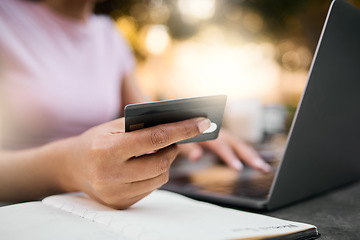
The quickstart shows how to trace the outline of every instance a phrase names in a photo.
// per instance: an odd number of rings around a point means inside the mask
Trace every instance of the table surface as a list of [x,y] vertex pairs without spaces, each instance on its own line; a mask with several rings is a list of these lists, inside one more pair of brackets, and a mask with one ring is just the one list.
[[269,212],[264,214],[280,218],[307,223],[317,226],[321,236],[319,239],[324,240],[360,240],[360,182],[356,182],[356,183],[340,188],[334,190],[322,195],[285,207],[281,209]]
[[[360,182],[359,182],[340,188],[334,190],[316,197],[270,212],[263,212],[263,214],[289,220],[307,223],[317,226],[321,235],[319,239],[324,240],[356,240],[360,239]],[[8,204],[0,202],[0,207]]]

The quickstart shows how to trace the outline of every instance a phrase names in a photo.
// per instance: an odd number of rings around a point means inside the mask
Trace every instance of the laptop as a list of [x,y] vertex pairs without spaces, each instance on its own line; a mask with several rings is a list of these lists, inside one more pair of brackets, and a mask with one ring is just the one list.
[[[250,169],[238,173],[218,164],[211,155],[194,165],[176,163],[171,169],[169,182],[162,187],[164,189],[180,193],[193,198],[223,205],[241,208],[249,208],[261,210],[272,210],[356,181],[360,178],[360,10],[354,7],[345,1],[337,0],[331,4],[314,57],[310,70],[307,83],[292,124],[284,149],[279,161],[274,162],[276,169],[272,174],[263,175]],[[264,188],[259,188],[258,182],[263,184]]]

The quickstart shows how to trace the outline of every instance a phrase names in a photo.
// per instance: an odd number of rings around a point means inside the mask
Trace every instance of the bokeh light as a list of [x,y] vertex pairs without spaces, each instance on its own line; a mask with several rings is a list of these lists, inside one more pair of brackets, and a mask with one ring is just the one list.
[[209,19],[214,16],[215,10],[215,0],[195,0],[197,1],[191,0],[178,0],[178,1],[177,5],[185,21],[191,21],[205,19]]
[[256,99],[265,104],[276,104],[296,106],[300,98],[307,79],[307,75],[315,48],[330,2],[329,0],[299,0],[289,1],[281,0],[274,2],[258,0],[244,0],[240,1],[222,0],[173,0],[169,1],[159,0],[111,0],[111,14],[133,48],[138,60],[136,75],[143,90],[154,99],[166,99],[215,94],[227,94],[230,102],[240,99]]
[[167,27],[163,25],[152,25],[147,28],[146,38],[145,41],[146,47],[149,52],[154,55],[159,55],[165,52],[170,43],[170,38],[167,29]]

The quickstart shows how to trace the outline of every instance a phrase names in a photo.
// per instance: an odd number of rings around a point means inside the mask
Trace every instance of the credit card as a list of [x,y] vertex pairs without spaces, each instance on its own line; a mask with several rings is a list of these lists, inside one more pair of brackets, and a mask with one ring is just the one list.
[[200,135],[176,143],[180,144],[192,142],[198,142],[212,140],[217,138],[222,124],[223,115],[227,97],[226,95],[213,95],[215,96],[210,96],[186,98],[151,102],[135,104],[130,104],[125,107],[125,131],[129,132],[162,124],[176,122],[198,117],[207,117],[211,122],[210,128]]

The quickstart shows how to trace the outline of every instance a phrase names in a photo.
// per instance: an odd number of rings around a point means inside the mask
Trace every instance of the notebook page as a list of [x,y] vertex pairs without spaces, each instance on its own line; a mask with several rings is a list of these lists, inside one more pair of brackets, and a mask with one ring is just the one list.
[[103,225],[112,231],[120,233],[132,239],[152,240],[169,239],[241,239],[283,235],[302,231],[308,229],[315,229],[312,225],[288,221],[262,215],[241,211],[225,208],[191,199],[177,194],[161,190],[157,190],[145,198],[126,210],[115,210],[100,204],[83,194],[67,194],[51,196],[43,200],[44,203],[75,214],[88,220],[96,222]]
[[23,240],[27,239],[46,240],[73,240],[77,239],[96,240],[102,239],[111,240],[131,240],[123,235],[113,232],[99,224],[86,220],[75,215],[48,205],[46,205],[39,201],[9,205],[0,208],[0,240]]

